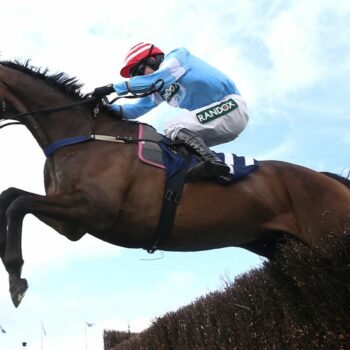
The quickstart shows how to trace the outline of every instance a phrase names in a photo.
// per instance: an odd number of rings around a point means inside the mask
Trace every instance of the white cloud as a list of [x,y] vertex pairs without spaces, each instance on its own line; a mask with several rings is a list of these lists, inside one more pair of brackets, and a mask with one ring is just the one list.
[[[280,14],[272,23],[266,38],[266,44],[269,49],[269,53],[273,66],[273,76],[275,86],[282,92],[287,93],[301,87],[308,86],[323,76],[322,68],[318,64],[318,46],[316,21],[318,10],[312,11],[313,15],[310,15],[310,10],[305,11],[305,7],[304,3]],[[309,18],[306,22],[306,16]]]
[[[293,1],[289,7],[278,14],[269,24],[269,28],[263,36],[266,45],[269,51],[269,57],[272,63],[271,78],[275,93],[282,95],[301,88],[306,88],[323,80],[323,78],[333,71],[335,67],[324,58],[325,53],[324,49],[327,41],[331,41],[333,46],[332,50],[337,50],[344,45],[343,34],[335,30],[338,21],[350,18],[350,7],[348,2],[339,1],[335,3],[330,3],[327,1],[313,1]],[[348,66],[350,61],[349,57],[345,58],[345,62],[341,59],[343,67],[337,65],[336,69],[339,75],[341,70]],[[332,31],[336,36],[331,37],[327,35],[327,31]],[[349,33],[349,29],[344,26],[339,27]]]
[[291,157],[295,153],[297,145],[293,139],[288,139],[283,142],[277,146],[270,150],[257,156],[257,159],[264,160],[285,160]]

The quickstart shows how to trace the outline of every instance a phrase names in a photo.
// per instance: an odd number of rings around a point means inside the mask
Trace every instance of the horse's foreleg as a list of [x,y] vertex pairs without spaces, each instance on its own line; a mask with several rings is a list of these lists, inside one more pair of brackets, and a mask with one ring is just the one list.
[[34,195],[32,194],[34,193],[27,192],[20,189],[15,188],[11,187],[1,193],[0,198],[0,257],[3,259],[5,253],[6,241],[6,229],[7,225],[6,218],[6,212],[8,208],[13,201],[20,196]]
[[4,262],[6,268],[9,274],[10,290],[12,300],[16,308],[21,301],[28,286],[26,280],[21,278],[21,272],[23,264],[22,250],[21,246],[22,242],[22,224],[25,215],[29,213],[39,217],[43,216],[54,219],[72,223],[72,224],[81,222],[87,219],[91,213],[85,209],[88,207],[88,202],[82,194],[77,193],[70,195],[47,196],[35,195],[35,194],[19,196],[11,203],[7,210],[6,215],[7,229]]

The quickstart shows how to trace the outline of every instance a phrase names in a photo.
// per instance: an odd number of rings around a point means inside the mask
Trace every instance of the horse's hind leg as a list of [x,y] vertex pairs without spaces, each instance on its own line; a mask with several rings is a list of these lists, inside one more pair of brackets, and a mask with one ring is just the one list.
[[22,224],[25,215],[29,213],[39,217],[41,216],[73,223],[81,222],[91,217],[91,208],[86,199],[80,194],[53,196],[49,197],[32,194],[33,195],[25,195],[17,197],[11,204],[7,210],[6,216],[7,220],[7,226],[6,245],[4,261],[5,266],[9,274],[10,290],[12,301],[17,308],[27,289],[27,281],[21,278],[21,272],[23,264],[22,250],[21,246],[22,240]]

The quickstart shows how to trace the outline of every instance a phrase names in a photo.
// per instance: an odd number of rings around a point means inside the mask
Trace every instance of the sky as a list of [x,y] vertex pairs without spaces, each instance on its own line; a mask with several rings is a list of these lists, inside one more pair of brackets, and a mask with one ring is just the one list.
[[[78,0],[54,2],[41,0],[22,2],[14,0],[0,6],[0,59],[31,59],[31,64],[37,67],[48,67],[52,73],[63,72],[76,77],[84,84],[83,92],[91,92],[95,87],[120,81],[119,71],[128,48],[141,41],[151,42],[168,52],[177,47],[187,47],[190,51],[218,68],[232,78],[248,104],[250,120],[246,130],[233,142],[215,147],[215,151],[236,153],[262,160],[281,160],[305,166],[317,171],[327,171],[347,175],[350,168],[350,40],[350,2],[346,0],[255,0],[215,0],[201,1],[187,0],[139,1],[127,2],[101,0],[97,3]],[[263,258],[239,248],[230,248],[194,253],[178,253],[160,252],[150,255],[142,250],[126,249],[110,245],[87,235],[77,242],[69,241],[29,214],[24,221],[23,231],[24,277],[28,279],[29,289],[19,308],[15,309],[9,297],[7,273],[0,265],[0,328],[0,350],[22,349],[22,342],[27,342],[27,349],[103,349],[102,335],[103,329],[140,331],[149,326],[152,320],[189,303],[210,292],[224,287],[226,281],[261,265]],[[20,125],[0,130],[1,167],[0,190],[15,187],[40,194],[44,194],[43,177],[44,155],[29,132]],[[163,131],[164,123],[183,111],[163,104],[140,119]]]

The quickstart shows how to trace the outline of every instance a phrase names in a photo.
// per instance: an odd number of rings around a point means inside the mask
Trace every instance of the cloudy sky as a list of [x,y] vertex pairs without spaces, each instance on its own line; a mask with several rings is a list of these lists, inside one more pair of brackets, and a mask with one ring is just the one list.
[[[32,59],[32,64],[39,67],[47,67],[54,73],[60,71],[79,78],[86,93],[97,86],[119,81],[119,71],[128,48],[141,40],[152,42],[166,51],[183,46],[231,76],[249,104],[250,124],[240,138],[228,144],[216,147],[217,151],[232,152],[262,160],[270,159],[287,161],[314,169],[346,174],[350,166],[350,86],[350,1],[294,0],[251,1],[213,0],[204,1],[184,0],[119,2],[110,0],[101,0],[97,3],[78,0],[56,2],[33,0],[26,2],[12,1],[2,5],[0,13],[0,51],[2,59]],[[102,330],[106,328],[122,330],[140,331],[149,325],[151,320],[190,302],[198,297],[223,286],[224,281],[259,265],[263,260],[254,254],[235,248],[197,253],[167,253],[150,256],[142,250],[129,250],[112,246],[87,236],[74,244],[28,214],[24,222],[23,247],[25,263],[23,274],[29,281],[30,287],[20,307],[15,310],[9,297],[7,275],[0,266],[0,325],[7,333],[0,332],[0,349],[18,349],[25,340],[29,349],[87,349],[102,349]],[[44,192],[42,171],[45,158],[27,129],[17,126],[0,130],[1,167],[0,180],[1,190],[13,186],[40,194]],[[181,112],[164,104],[143,118],[162,132],[165,121]],[[96,324],[87,329],[86,322]],[[46,336],[41,332],[44,325]]]

